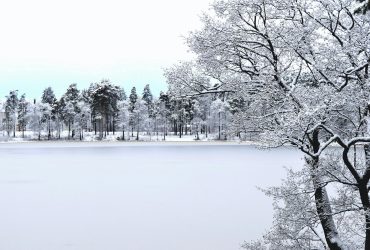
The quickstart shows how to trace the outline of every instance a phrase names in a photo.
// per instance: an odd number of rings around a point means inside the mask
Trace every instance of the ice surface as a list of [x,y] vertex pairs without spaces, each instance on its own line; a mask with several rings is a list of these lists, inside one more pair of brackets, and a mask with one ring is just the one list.
[[58,143],[29,143],[25,144],[0,144],[0,249],[13,250],[60,250],[64,249],[97,250],[238,250],[242,241],[256,239],[270,226],[272,219],[272,201],[257,190],[256,186],[264,187],[277,184],[285,174],[282,166],[297,167],[302,165],[301,154],[293,149],[285,148],[270,150],[257,150],[253,146],[239,145],[150,144]]

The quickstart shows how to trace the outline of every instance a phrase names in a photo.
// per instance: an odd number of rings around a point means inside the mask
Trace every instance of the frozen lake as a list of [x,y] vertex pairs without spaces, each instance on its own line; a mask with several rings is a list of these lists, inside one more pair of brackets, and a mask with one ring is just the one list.
[[257,238],[272,224],[272,200],[255,188],[279,184],[281,178],[286,175],[283,166],[294,167],[302,165],[301,153],[293,149],[285,148],[270,150],[258,150],[251,146],[242,145],[146,144],[130,143],[126,144],[114,143],[53,143],[33,143],[29,144],[0,144],[0,249],[11,250],[158,250],[238,250],[243,241]]

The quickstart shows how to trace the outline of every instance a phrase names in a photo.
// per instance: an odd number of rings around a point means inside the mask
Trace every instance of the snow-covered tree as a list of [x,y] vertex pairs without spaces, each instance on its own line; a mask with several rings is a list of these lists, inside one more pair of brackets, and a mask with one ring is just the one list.
[[129,107],[130,114],[130,118],[131,134],[132,132],[131,136],[135,136],[133,134],[135,125],[135,121],[136,122],[134,117],[135,107],[136,103],[138,99],[138,96],[136,91],[136,87],[133,87],[131,90],[131,92],[129,98],[129,102],[130,106]]
[[192,126],[195,131],[196,136],[196,140],[198,140],[200,139],[199,134],[201,131],[202,126],[204,123],[203,119],[202,118],[202,112],[199,101],[197,100],[193,100],[193,113]]
[[62,106],[63,118],[64,122],[67,124],[68,130],[68,139],[73,138],[74,138],[75,132],[74,128],[75,122],[77,118],[81,111],[79,106],[79,102],[81,98],[80,96],[80,92],[77,87],[77,83],[76,85],[75,83],[70,85],[69,86],[66,91],[66,92],[62,97],[61,102]]
[[27,116],[28,108],[29,104],[26,99],[26,98],[24,93],[19,100],[18,105],[18,111],[17,109],[18,117],[18,122],[19,130],[22,131],[22,136],[24,139],[24,133],[26,129],[27,123]]
[[151,137],[152,124],[151,124],[154,117],[154,109],[153,96],[150,89],[150,85],[148,84],[146,85],[145,85],[142,96],[142,100],[144,101],[147,108],[148,120],[148,127],[147,125],[148,131],[148,133]]
[[137,99],[133,112],[133,117],[132,117],[135,123],[136,127],[136,140],[139,140],[139,132],[145,129],[145,128],[148,123],[149,116],[148,113],[146,103],[145,101],[141,99]]
[[[41,99],[41,102],[49,105],[44,107],[48,107],[45,111],[44,109],[44,116],[42,120],[45,124],[46,123],[48,134],[48,140],[52,139],[51,138],[52,128],[52,122],[54,119],[54,107],[56,103],[57,99],[56,98],[53,90],[51,87],[47,87],[43,92]],[[49,106],[51,109],[51,111],[49,113]]]
[[227,122],[228,112],[229,107],[228,103],[223,101],[220,99],[216,99],[216,100],[212,102],[211,107],[210,106],[212,120],[213,120],[217,127],[218,133],[218,140],[225,139],[227,139]]
[[29,120],[29,126],[32,131],[38,136],[38,140],[41,140],[41,135],[43,130],[48,128],[46,123],[43,120],[45,116],[50,116],[52,111],[51,105],[47,103],[37,102],[32,103],[34,104],[30,104],[29,111],[27,115],[27,120]]
[[123,87],[121,87],[120,90],[120,96],[119,100],[122,101],[127,100],[127,96],[125,91]]
[[[118,111],[119,109],[118,118],[118,127],[121,129],[122,133],[122,139],[124,142],[125,138],[125,130],[130,131],[128,130],[127,130],[129,126],[129,118],[130,120],[129,111],[129,103],[127,100],[123,100],[118,103]],[[129,138],[129,135],[126,137]]]
[[171,105],[169,95],[162,92],[160,92],[158,107],[158,116],[161,123],[162,124],[163,140],[166,140],[166,137],[168,129],[168,120],[170,120],[171,112]]
[[142,96],[142,100],[144,101],[146,106],[147,106],[148,111],[147,111],[150,117],[152,115],[153,105],[153,96],[151,92],[149,84],[148,84],[146,85],[145,85]]
[[[357,195],[361,198],[365,238],[365,249],[370,248],[370,204],[367,189],[370,177],[370,159],[364,171],[359,171],[349,159],[349,152],[355,147],[362,147],[364,155],[370,157],[370,146],[362,145],[370,141],[367,129],[369,109],[369,82],[368,78],[369,52],[369,15],[354,15],[355,4],[354,0],[332,1],[311,0],[307,1],[239,0],[215,1],[212,14],[207,15],[203,18],[204,26],[201,30],[192,33],[187,41],[191,50],[197,54],[196,64],[178,70],[182,65],[175,66],[166,72],[167,80],[177,96],[194,96],[210,93],[233,93],[234,98],[242,98],[250,100],[246,116],[239,117],[239,122],[253,126],[257,130],[262,131],[261,137],[268,146],[276,146],[286,144],[294,145],[305,153],[309,172],[306,177],[314,187],[315,208],[322,228],[322,236],[328,249],[344,249],[346,244],[339,233],[330,198],[323,181],[324,176],[316,173],[326,167],[326,160],[323,156],[329,146],[336,141],[342,148],[342,163],[347,167],[355,182],[340,182],[344,186],[354,184],[358,190]],[[208,78],[203,81],[198,81],[200,74]]]
[[109,131],[114,130],[114,121],[113,117],[117,114],[118,110],[117,106],[118,102],[121,98],[121,88],[118,86],[113,84],[108,80],[103,80],[99,83],[93,84],[90,87],[89,92],[91,107],[94,118],[99,124],[99,138],[102,139]]
[[14,90],[10,92],[8,96],[6,96],[5,109],[5,116],[7,132],[8,132],[8,136],[10,136],[10,132],[13,131],[13,137],[15,137],[16,128],[17,120],[17,111],[19,99],[18,98],[18,90]]
[[78,113],[77,111],[76,116],[74,119],[75,123],[74,126],[76,127],[77,131],[79,134],[79,138],[81,141],[84,137],[84,130],[88,130],[89,129],[91,124],[90,125],[91,112],[90,105],[82,100],[77,103],[77,107]]

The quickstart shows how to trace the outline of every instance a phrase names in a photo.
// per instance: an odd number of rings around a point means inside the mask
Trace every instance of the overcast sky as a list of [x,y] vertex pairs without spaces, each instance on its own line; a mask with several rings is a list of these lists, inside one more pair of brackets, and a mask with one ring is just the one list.
[[92,82],[96,82],[104,78],[108,78],[114,83],[122,85],[128,93],[133,85],[137,86],[140,92],[145,84],[149,83],[156,95],[161,89],[166,89],[165,79],[162,75],[162,69],[169,66],[181,59],[190,58],[182,37],[192,30],[200,27],[201,23],[199,19],[201,13],[209,8],[210,0],[143,0],[139,1],[117,0],[67,0],[61,1],[39,0],[15,0],[2,2],[0,10],[0,100],[12,89],[18,89],[20,93],[25,93],[30,98],[40,98],[43,89],[48,86],[52,86],[58,97],[62,94],[68,85],[76,82],[80,88],[85,88]]

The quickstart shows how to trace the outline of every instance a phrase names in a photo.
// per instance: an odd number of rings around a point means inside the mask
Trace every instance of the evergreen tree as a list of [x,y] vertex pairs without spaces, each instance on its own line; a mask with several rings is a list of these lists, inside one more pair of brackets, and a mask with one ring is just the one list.
[[11,90],[8,96],[6,96],[5,111],[5,116],[6,124],[8,135],[10,135],[10,132],[13,131],[13,137],[15,137],[17,115],[18,99],[18,90],[13,90],[12,92]]
[[136,101],[137,103],[138,95],[137,97],[136,87],[134,87],[131,89],[131,93],[129,97],[130,101],[130,112],[133,112],[135,107]]
[[136,89],[134,86],[131,90],[131,93],[129,97],[129,105],[130,119],[129,124],[131,127],[131,136],[133,136],[134,128],[136,122],[134,112],[135,112],[135,108],[138,97],[137,94]]
[[47,124],[48,136],[48,140],[50,140],[51,136],[51,132],[52,120],[54,120],[55,110],[55,105],[57,101],[54,92],[51,87],[47,87],[43,92],[41,100],[42,103],[50,105],[51,111],[50,113],[49,110],[44,110],[44,115],[42,119],[42,122]]
[[167,130],[167,120],[169,120],[171,115],[171,105],[169,95],[164,93],[161,90],[159,98],[159,114],[162,124],[163,136],[163,140],[166,140]]
[[61,131],[63,123],[64,120],[65,122],[65,115],[64,111],[65,105],[64,97],[62,96],[59,101],[56,102],[55,107],[55,117],[57,128],[57,136],[59,140],[61,137]]
[[144,101],[148,111],[149,117],[152,117],[153,109],[153,96],[151,92],[149,84],[147,84],[144,88],[142,98],[143,102]]
[[127,96],[125,91],[123,87],[120,88],[120,94],[119,92],[120,96],[119,100],[122,101],[127,100]]
[[51,105],[52,106],[54,105],[57,99],[56,98],[54,92],[51,87],[47,87],[43,92],[41,100],[42,103],[47,103]]
[[26,129],[27,121],[26,117],[27,119],[28,105],[29,105],[27,101],[26,102],[25,94],[23,94],[20,99],[18,105],[18,122],[19,128],[22,132],[22,136],[24,139],[24,133]]
[[148,122],[147,131],[151,138],[151,130],[152,128],[151,121],[154,117],[154,109],[153,100],[153,96],[151,92],[149,84],[147,84],[144,88],[143,92],[142,99],[143,100],[147,110],[146,110],[149,120],[148,118]]
[[71,131],[72,133],[72,137],[73,139],[75,133],[74,128],[74,124],[76,117],[80,112],[80,107],[79,109],[78,103],[81,98],[80,96],[80,92],[77,87],[77,84],[73,83],[67,88],[66,92],[63,96],[63,104],[64,104],[62,108],[64,113],[63,116],[64,120],[68,126],[68,139],[70,139],[71,135]]
[[101,82],[96,84],[92,84],[89,89],[91,102],[91,107],[93,115],[94,115],[95,121],[99,123],[100,139],[102,139],[105,130],[105,134],[109,132],[110,128],[114,131],[115,124],[114,126],[114,118],[118,112],[118,102],[120,99],[121,87],[114,85],[108,80],[102,80]]
[[66,91],[66,92],[63,96],[65,101],[67,102],[71,102],[73,104],[77,106],[77,102],[79,101],[80,97],[80,92],[77,87],[77,85],[78,84],[74,83],[70,85],[69,86]]

